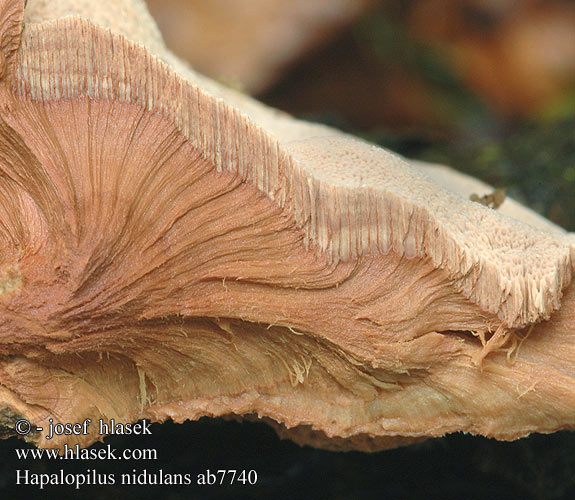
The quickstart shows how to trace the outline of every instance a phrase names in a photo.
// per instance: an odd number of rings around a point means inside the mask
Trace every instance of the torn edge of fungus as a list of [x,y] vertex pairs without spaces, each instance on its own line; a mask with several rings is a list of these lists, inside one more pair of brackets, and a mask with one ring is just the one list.
[[[515,329],[506,328],[502,323],[488,340],[486,340],[486,331],[472,332],[474,336],[478,337],[483,347],[481,350],[472,356],[473,364],[482,369],[483,360],[489,353],[497,351],[503,351],[507,353],[507,362],[514,362],[517,357],[520,347],[530,334],[533,329],[534,325],[531,325],[525,336],[520,336]],[[509,343],[512,345],[505,347]]]
[[288,363],[284,358],[280,358],[283,364],[286,368],[288,372],[289,377],[291,386],[295,387],[299,384],[303,384],[308,376],[312,363],[311,358],[307,358],[303,355],[300,356],[301,363],[297,359],[293,359],[291,367]]

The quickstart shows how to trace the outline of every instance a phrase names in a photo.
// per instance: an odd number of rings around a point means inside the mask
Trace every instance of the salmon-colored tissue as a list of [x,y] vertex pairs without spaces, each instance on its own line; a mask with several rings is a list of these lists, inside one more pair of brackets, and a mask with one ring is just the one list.
[[[115,421],[125,426],[144,418],[156,422],[215,416],[262,418],[291,440],[325,448],[376,450],[461,430],[508,441],[533,433],[575,428],[575,237],[508,198],[496,208],[469,200],[487,196],[494,188],[445,167],[414,162],[328,127],[299,121],[196,73],[167,50],[142,0],[71,1],[24,0],[0,0],[0,434],[6,435],[19,418],[46,429],[59,422]],[[38,446],[89,445],[102,437],[94,424],[81,433],[60,433],[47,442],[45,433],[31,432],[26,438]]]

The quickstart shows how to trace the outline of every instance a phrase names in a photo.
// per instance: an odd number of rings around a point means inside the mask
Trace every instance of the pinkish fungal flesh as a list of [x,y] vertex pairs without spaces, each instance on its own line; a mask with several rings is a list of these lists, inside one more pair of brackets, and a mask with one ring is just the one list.
[[[84,2],[56,2],[0,0],[0,415],[4,432],[21,416],[38,425],[114,418],[118,422],[182,420],[221,415],[260,416],[297,442],[340,449],[379,449],[460,430],[506,440],[575,427],[575,289],[571,279],[575,264],[575,237],[508,199],[497,212],[468,200],[472,192],[485,192],[483,184],[442,167],[417,164],[323,126],[300,122],[195,74],[166,50],[141,1],[103,2],[100,10],[82,10]],[[27,437],[38,446],[87,445],[102,437],[95,430],[85,435],[56,437],[49,442],[38,432]]]

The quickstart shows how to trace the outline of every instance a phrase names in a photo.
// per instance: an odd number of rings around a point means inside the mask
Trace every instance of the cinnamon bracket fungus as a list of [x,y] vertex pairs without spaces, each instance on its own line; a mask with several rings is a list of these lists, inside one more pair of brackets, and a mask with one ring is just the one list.
[[[74,1],[0,0],[0,410],[3,435],[9,435],[12,421],[23,416],[36,426],[101,419],[127,423],[144,417],[156,421],[226,415],[262,417],[294,440],[331,448],[377,449],[460,430],[510,441],[530,433],[575,428],[575,287],[571,281],[575,260],[575,237],[508,199],[497,211],[468,200],[471,193],[490,193],[492,188],[446,168],[415,163],[326,127],[297,121],[196,74],[167,51],[141,0]],[[40,432],[27,437],[38,446],[87,445],[100,438],[95,427],[89,435],[47,438]]]

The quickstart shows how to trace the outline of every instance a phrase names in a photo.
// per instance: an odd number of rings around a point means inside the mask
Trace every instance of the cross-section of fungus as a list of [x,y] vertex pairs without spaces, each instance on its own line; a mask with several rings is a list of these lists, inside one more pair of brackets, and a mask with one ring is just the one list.
[[[0,412],[6,435],[13,420],[23,416],[35,425],[115,418],[119,422],[196,419],[204,415],[258,415],[297,440],[323,446],[371,449],[461,430],[505,439],[575,427],[575,289],[571,281],[575,259],[575,237],[508,199],[497,211],[469,200],[471,193],[491,193],[491,188],[446,168],[415,164],[326,127],[300,122],[195,74],[166,50],[141,1],[71,2],[0,0]],[[59,436],[48,442],[42,432],[28,435],[39,447],[90,443],[99,438],[95,430],[87,436]]]

